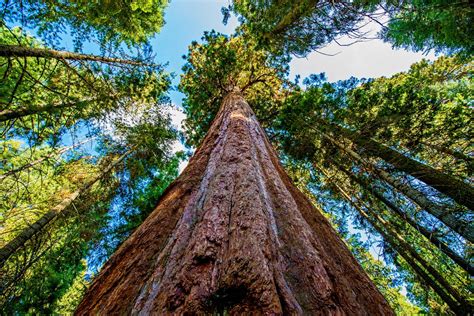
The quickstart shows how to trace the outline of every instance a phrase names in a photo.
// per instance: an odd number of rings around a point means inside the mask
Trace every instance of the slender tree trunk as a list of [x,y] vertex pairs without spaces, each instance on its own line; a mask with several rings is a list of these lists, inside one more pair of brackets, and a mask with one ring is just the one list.
[[339,164],[335,163],[336,167],[347,175],[351,179],[373,195],[377,199],[384,204],[402,220],[405,221],[430,241],[433,245],[444,253],[467,272],[471,275],[474,275],[474,267],[466,260],[454,251],[445,243],[439,239],[430,231],[421,225],[417,224],[411,217],[404,212],[396,205],[385,197],[382,193],[369,184],[366,180],[361,178],[353,173],[347,170]]
[[458,160],[463,161],[471,166],[474,162],[474,157],[465,154],[459,151],[453,150],[447,147],[440,145],[432,143],[426,142],[421,142],[421,144],[428,148],[432,148],[441,153],[443,153],[451,156]]
[[350,140],[358,146],[362,148],[364,152],[372,156],[378,157],[393,165],[397,169],[410,175],[427,184],[451,198],[458,203],[467,207],[474,211],[474,188],[470,185],[448,174],[442,172],[408,157],[391,148],[377,142],[356,132],[351,131],[338,125],[329,123],[319,119],[318,123],[324,124],[324,126]]
[[98,61],[96,62],[109,63],[122,64],[140,66],[146,66],[148,65],[141,62],[130,60],[98,56],[94,55],[75,53],[64,51],[60,51],[51,49],[27,47],[18,45],[8,45],[0,44],[0,57],[30,57],[49,58],[71,60]]
[[65,102],[58,104],[53,104],[37,107],[32,107],[16,109],[7,109],[0,112],[0,122],[3,122],[31,115],[47,112],[51,112],[67,108],[78,107],[86,104],[94,100],[90,97],[89,99],[81,100],[73,102]]
[[[423,278],[432,288],[448,305],[457,315],[467,315],[472,308],[464,298],[451,285],[444,277],[425,260],[406,242],[404,238],[393,229],[390,224],[375,212],[371,210],[371,207],[366,206],[365,209],[362,207],[363,203],[358,198],[353,199],[340,185],[330,180],[330,177],[321,169],[320,169],[331,182],[333,186],[341,195],[345,199],[354,206],[358,213],[372,225],[408,263],[414,264],[416,273],[423,271],[419,276]],[[371,215],[369,217],[368,211]]]
[[76,315],[171,314],[219,314],[226,315],[257,314],[372,315],[393,315],[391,309],[325,218],[291,182],[252,111],[239,92],[232,92],[224,99],[223,104],[203,142],[178,179],[166,190],[157,207],[145,221],[113,255],[93,283],[76,311]]
[[57,216],[66,214],[70,205],[78,198],[88,191],[96,182],[103,178],[116,166],[134,150],[129,150],[108,166],[96,176],[74,192],[60,203],[47,212],[34,223],[23,230],[13,239],[0,249],[0,269],[4,265],[8,258],[24,246],[32,237],[41,232],[46,225],[54,220]]
[[471,242],[474,242],[474,226],[467,222],[455,216],[457,211],[443,207],[431,201],[421,192],[415,189],[409,185],[397,179],[384,170],[378,168],[367,162],[357,153],[325,133],[321,133],[324,138],[325,138],[350,156],[356,161],[369,168],[372,173],[395,188],[423,209],[438,219],[463,237]]
[[2,180],[7,177],[18,173],[22,171],[27,170],[32,167],[43,162],[44,161],[56,156],[59,156],[68,151],[78,147],[95,139],[97,137],[90,137],[83,141],[78,143],[71,146],[65,147],[59,150],[51,152],[51,153],[42,157],[31,162],[14,169],[8,171],[0,175],[0,180]]

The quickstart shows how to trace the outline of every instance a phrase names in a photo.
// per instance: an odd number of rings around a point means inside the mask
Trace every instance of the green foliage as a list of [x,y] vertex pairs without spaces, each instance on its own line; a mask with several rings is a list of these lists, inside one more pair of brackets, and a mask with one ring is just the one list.
[[169,185],[178,175],[179,162],[183,159],[182,154],[178,154],[170,159],[159,169],[155,168],[149,175],[148,177],[142,177],[139,182],[135,182],[135,185],[127,191],[128,199],[125,199],[125,206],[122,212],[122,217],[126,222],[114,231],[119,240],[122,241],[136,228],[140,225],[155,208],[158,203],[160,198],[165,190]]
[[192,145],[197,145],[203,137],[220,106],[222,100],[226,94],[234,90],[240,90],[263,124],[267,124],[272,120],[286,93],[284,89],[289,84],[285,79],[288,69],[285,58],[278,58],[262,50],[258,49],[254,40],[243,33],[239,35],[228,37],[212,31],[204,34],[202,45],[194,41],[190,46],[188,55],[184,56],[187,62],[183,68],[183,73],[179,87],[186,96],[183,106],[187,115],[185,126],[188,143]]
[[[115,248],[152,210],[152,205],[172,180],[176,177],[179,159],[169,154],[171,144],[176,138],[176,132],[169,128],[169,118],[159,111],[147,111],[135,122],[129,122],[128,126],[123,125],[114,127],[115,134],[104,140],[106,156],[95,166],[84,159],[60,162],[53,164],[40,164],[37,168],[20,173],[15,177],[3,178],[3,183],[16,185],[19,189],[2,192],[4,197],[8,197],[1,212],[3,220],[2,246],[17,234],[66,197],[79,186],[84,184],[114,161],[115,153],[131,148],[135,150],[128,157],[124,166],[115,170],[115,177],[111,174],[92,187],[91,191],[74,203],[71,210],[48,226],[7,262],[1,286],[4,297],[1,301],[4,312],[36,313],[49,314],[56,310],[72,310],[80,299],[85,286],[81,286],[77,278],[85,272],[84,257],[99,244],[107,244],[111,250],[105,255],[109,256]],[[21,150],[17,142],[10,141],[6,144],[2,160],[7,164],[21,165],[27,163],[33,154],[40,157],[51,149]],[[128,206],[123,204],[124,210],[119,220],[121,225],[112,229],[107,228],[111,218],[108,212],[116,202],[117,197],[130,201],[134,213],[126,212]],[[17,185],[24,179],[27,187]],[[31,188],[35,190],[36,195],[30,193]],[[15,208],[8,209],[13,204]]]
[[[85,268],[83,259],[86,253],[88,244],[97,234],[97,230],[105,224],[104,219],[110,201],[110,197],[118,182],[103,179],[102,186],[95,186],[80,202],[75,204],[73,212],[50,225],[24,248],[13,256],[2,269],[2,294],[0,302],[5,313],[34,314],[51,314],[55,307],[57,302],[68,290],[73,281]],[[12,205],[16,208],[2,209],[5,221],[2,233],[2,244],[8,241],[7,237],[15,235],[20,231],[71,193],[74,189],[96,173],[98,168],[85,160],[79,160],[68,162],[64,162],[60,168],[55,169],[50,165],[41,164],[39,168],[54,171],[48,173],[42,172],[40,179],[33,178],[40,172],[35,170],[23,175],[30,181],[23,191],[17,190],[10,192],[9,200],[15,199],[17,203],[6,203],[7,207]],[[27,194],[27,189],[35,189],[37,195]],[[38,189],[33,188],[33,184],[38,184]]]
[[56,303],[55,306],[54,314],[63,315],[72,315],[74,312],[76,307],[80,302],[89,282],[85,281],[85,273],[84,272],[77,274],[71,285],[67,290]]
[[[342,232],[343,236],[349,232],[359,231],[363,233],[365,241],[361,243],[361,234],[349,234],[350,239],[354,239],[357,246],[354,250],[354,242],[350,242],[351,250],[392,305],[397,310],[400,306],[396,307],[397,296],[394,292],[397,287],[404,286],[407,290],[407,297],[421,309],[419,313],[426,313],[440,315],[451,315],[452,312],[439,296],[431,289],[429,284],[417,274],[401,255],[399,250],[393,249],[400,244],[395,240],[388,241],[379,237],[380,227],[376,229],[355,210],[352,203],[342,196],[336,186],[344,187],[353,199],[358,198],[362,199],[367,206],[367,211],[372,219],[378,221],[369,213],[374,212],[387,222],[381,227],[383,231],[394,230],[400,234],[402,238],[446,279],[458,291],[464,295],[470,295],[467,287],[469,276],[454,264],[436,247],[431,246],[414,228],[410,226],[401,218],[388,211],[385,205],[374,199],[371,195],[372,188],[359,187],[357,183],[351,182],[347,177],[328,162],[316,161],[314,162],[321,167],[315,167],[315,183],[319,184],[319,189],[314,193],[321,196],[321,202],[325,209],[330,205],[337,204],[332,209],[332,214],[341,221],[347,222],[350,227],[349,231]],[[386,282],[378,277],[379,268],[362,255],[357,247],[362,247],[366,249],[378,249],[377,253],[383,251],[384,260],[388,266],[382,270],[388,273],[391,288],[386,288]],[[378,188],[379,183],[373,182],[373,186]],[[403,249],[406,255],[408,249]],[[422,215],[417,213],[419,219]],[[397,204],[403,209],[402,204]],[[339,164],[345,163],[339,160]],[[320,170],[324,170],[324,176]],[[333,162],[337,157],[333,157]]]
[[[467,178],[472,171],[472,162],[468,157],[472,147],[471,141],[473,132],[470,122],[472,118],[472,102],[474,95],[472,75],[473,75],[473,61],[455,57],[442,57],[434,62],[422,61],[411,66],[409,71],[395,75],[390,78],[382,78],[369,82],[350,92],[348,96],[348,105],[343,118],[344,123],[385,143],[406,150],[439,168],[463,178]],[[460,154],[465,160],[440,152],[439,149]]]
[[[84,42],[99,42],[102,52],[112,55],[137,49],[133,60],[139,60],[142,64],[112,63],[74,59],[11,56],[0,58],[0,167],[0,224],[1,228],[0,243],[1,248],[26,228],[114,163],[119,156],[131,151],[122,164],[116,166],[73,202],[71,206],[49,223],[6,261],[3,267],[0,285],[0,304],[4,314],[71,314],[80,300],[90,277],[89,273],[95,269],[92,258],[99,245],[108,245],[107,257],[128,234],[143,221],[167,186],[177,175],[179,159],[171,155],[171,147],[178,135],[163,104],[170,102],[166,94],[172,79],[160,65],[150,63],[151,51],[146,42],[163,26],[163,10],[167,4],[166,0],[98,1],[27,1],[7,1],[2,8],[2,23],[0,29],[0,44],[46,49],[60,45],[61,35],[73,34],[76,50],[80,50]],[[75,149],[63,155],[56,154],[65,141],[76,141],[78,135],[94,136],[94,143],[100,145],[100,149],[81,151]],[[114,218],[114,209],[122,203],[124,210],[120,218]],[[10,25],[19,25],[41,36],[41,41],[20,28]]]
[[27,27],[31,29],[38,28],[40,35],[50,43],[56,43],[59,36],[67,31],[74,35],[76,48],[81,48],[84,39],[97,38],[103,44],[111,43],[117,47],[121,42],[131,46],[145,43],[149,38],[159,31],[164,24],[163,13],[169,1],[165,0],[139,0],[115,1],[101,0],[92,2],[83,0],[75,1],[45,0],[38,1],[30,0],[8,2],[5,6],[3,18],[10,23],[25,23]]
[[[14,115],[0,123],[2,139],[0,154],[1,174],[0,218],[2,227],[0,246],[4,246],[22,231],[87,183],[115,161],[116,157],[132,150],[123,164],[97,181],[86,194],[75,200],[66,212],[47,225],[11,257],[2,268],[0,303],[3,312],[10,314],[40,314],[67,313],[73,311],[86,287],[81,281],[86,269],[86,259],[97,244],[110,242],[105,234],[110,220],[110,212],[122,190],[137,187],[153,174],[156,178],[154,184],[161,188],[154,191],[155,199],[176,175],[176,164],[169,164],[172,141],[176,141],[177,133],[171,126],[170,117],[161,106],[170,100],[164,95],[170,85],[170,76],[159,66],[108,65],[95,62],[66,61],[52,58],[1,58],[1,75],[0,114]],[[76,153],[63,158],[55,154],[57,146],[61,146],[66,132],[74,139],[75,130],[85,133],[85,126],[91,127],[88,134],[94,133],[98,144],[103,145],[96,158]],[[0,37],[2,43],[42,47],[42,43],[18,29],[1,28]],[[120,222],[129,227],[138,226],[145,215],[131,219],[124,217]],[[47,158],[32,166],[10,174],[7,172],[28,166],[28,163]],[[116,232],[108,231],[112,236]]]
[[[27,137],[30,142],[40,144],[45,141],[57,142],[61,135],[68,129],[81,122],[102,119],[119,108],[130,108],[153,104],[161,103],[161,98],[170,85],[170,76],[159,66],[150,66],[110,65],[93,62],[66,61],[61,59],[25,57],[26,58],[2,57],[0,71],[1,78],[0,99],[0,114],[5,116],[7,112],[13,116],[0,120],[0,130],[3,137]],[[12,44],[19,39],[21,45],[43,46],[40,42],[16,28],[12,30],[1,28],[0,41],[6,44]]]
[[[472,149],[470,142],[473,133],[469,122],[473,115],[470,106],[472,98],[472,61],[455,57],[442,57],[434,62],[422,61],[412,66],[409,71],[395,75],[390,78],[379,78],[365,83],[354,79],[331,84],[315,76],[305,81],[310,86],[305,90],[297,91],[286,100],[286,106],[280,111],[277,127],[283,131],[281,141],[284,147],[297,157],[303,156],[310,157],[317,149],[310,140],[321,139],[318,130],[322,126],[314,126],[317,120],[322,119],[348,127],[387,145],[398,149],[403,152],[409,151],[413,155],[435,167],[463,178],[468,178],[472,168],[472,162],[468,155]],[[285,137],[289,131],[292,137]],[[301,126],[309,126],[303,130]]]
[[[2,221],[2,232],[0,242],[0,246],[5,245],[17,232],[33,223],[51,208],[73,192],[83,182],[92,176],[95,171],[94,166],[86,161],[81,160],[73,161],[68,162],[62,161],[55,166],[51,164],[42,164],[25,172],[1,180],[1,193],[0,214]],[[19,141],[9,140],[1,143],[0,160],[4,169],[11,165],[21,166],[26,164],[33,159],[43,156],[52,150],[47,147],[30,150],[21,150]],[[73,174],[69,173],[74,169],[77,170]]]
[[[396,47],[409,48],[418,51],[427,51],[446,52],[452,54],[461,53],[467,56],[471,55],[473,51],[472,39],[474,10],[471,3],[467,0],[456,1],[442,0],[424,0],[394,1],[389,0],[331,1],[300,0],[293,1],[237,0],[230,8],[241,16],[241,21],[246,24],[250,32],[258,38],[267,47],[275,51],[294,54],[303,56],[332,42],[343,36],[347,36],[353,40],[364,39],[366,34],[361,29],[366,22],[375,22],[382,26],[382,31],[380,35],[383,39],[390,42]],[[389,19],[387,27],[380,22]]]
[[289,0],[279,1],[247,0],[236,0],[233,5],[232,9],[241,16],[241,21],[246,24],[250,32],[256,36],[267,47],[275,51],[281,51],[298,55],[305,55],[312,50],[316,50],[320,48],[341,36],[349,34],[355,36],[358,32],[357,24],[364,18],[366,11],[370,12],[376,7],[369,1],[326,1],[304,0],[293,1]]
[[390,42],[396,47],[400,47],[412,49],[416,51],[426,51],[433,50],[437,52],[443,52],[451,54],[461,53],[467,56],[474,54],[474,45],[472,41],[472,37],[474,20],[474,12],[471,1],[465,0],[458,1],[442,0],[412,0],[404,3],[402,8],[396,13],[382,33],[383,39]]

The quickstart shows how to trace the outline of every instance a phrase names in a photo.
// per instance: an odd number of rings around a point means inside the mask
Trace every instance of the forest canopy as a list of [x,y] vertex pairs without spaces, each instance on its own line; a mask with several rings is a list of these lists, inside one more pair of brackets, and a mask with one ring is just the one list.
[[[343,243],[333,242],[329,247],[348,248],[355,261],[343,260],[347,265],[368,275],[367,282],[358,277],[352,286],[372,286],[382,294],[381,301],[399,315],[467,315],[473,312],[472,290],[474,226],[473,143],[474,66],[472,41],[474,9],[468,0],[346,1],[286,1],[236,0],[221,9],[224,24],[237,19],[239,24],[231,35],[208,29],[190,43],[178,70],[161,58],[166,50],[179,57],[184,52],[156,44],[166,20],[176,18],[167,0],[87,1],[28,0],[4,1],[1,6],[0,43],[0,303],[2,314],[87,314],[96,311],[93,299],[113,300],[115,284],[122,284],[125,273],[114,270],[146,263],[144,253],[157,264],[141,271],[163,281],[175,267],[188,267],[176,272],[177,290],[156,294],[169,300],[166,311],[205,311],[220,314],[245,310],[248,298],[258,292],[258,275],[250,285],[236,278],[224,288],[206,288],[206,296],[194,288],[208,282],[187,280],[193,275],[204,276],[210,265],[218,269],[222,234],[232,236],[231,214],[226,233],[217,229],[237,205],[243,211],[234,215],[245,223],[244,210],[261,195],[272,221],[261,236],[274,230],[270,248],[251,243],[260,235],[248,236],[249,246],[264,253],[273,247],[288,252],[284,260],[292,260],[301,249],[311,249],[304,224],[289,237],[280,236],[297,212],[313,228],[308,209],[318,213],[318,226],[327,219]],[[322,70],[303,79],[289,77],[293,59],[313,54],[330,44],[347,45],[370,41],[384,41],[397,49],[436,54],[436,58],[422,59],[396,74],[371,78],[349,78],[331,83]],[[141,288],[136,298],[104,304],[109,310],[150,313],[154,287],[138,277],[129,286]],[[312,314],[304,297],[317,294],[281,293],[282,311]],[[339,277],[322,250],[316,247],[333,282],[331,299],[346,295]],[[227,186],[241,180],[259,188],[258,194]],[[290,196],[296,200],[294,212],[285,217],[277,202],[287,205]],[[294,271],[282,274],[289,284],[300,277]],[[292,185],[302,193],[309,206],[302,207]],[[231,168],[240,164],[257,169],[240,173]],[[238,274],[252,273],[251,263],[242,264]],[[138,241],[157,236],[149,249]],[[255,217],[243,226],[262,223],[256,209]],[[317,238],[335,240],[322,228]],[[223,211],[219,203],[229,199],[230,210]],[[293,239],[303,243],[299,250],[291,250]],[[219,169],[234,174],[218,180]],[[207,197],[219,197],[211,209]],[[181,125],[175,123],[180,113],[185,117]],[[309,250],[299,256],[308,259],[313,253]],[[186,253],[183,247],[198,245]],[[246,248],[241,241],[234,249]],[[236,117],[242,125],[232,125]],[[325,280],[325,274],[313,276]]]

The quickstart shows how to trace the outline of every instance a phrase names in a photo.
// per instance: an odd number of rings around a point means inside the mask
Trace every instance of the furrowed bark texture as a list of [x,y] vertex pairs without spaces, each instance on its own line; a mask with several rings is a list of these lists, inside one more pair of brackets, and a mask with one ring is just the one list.
[[239,93],[231,93],[225,99],[205,139],[179,178],[167,189],[155,210],[110,259],[93,283],[76,311],[76,315],[101,314],[193,314],[226,313],[231,315],[248,314],[376,315],[393,315],[392,310],[325,218],[293,184],[280,164],[278,158],[249,106]]

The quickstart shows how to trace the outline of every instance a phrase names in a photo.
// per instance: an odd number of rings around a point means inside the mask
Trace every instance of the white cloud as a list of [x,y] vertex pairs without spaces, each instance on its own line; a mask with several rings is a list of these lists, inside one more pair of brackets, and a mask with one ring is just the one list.
[[[172,125],[180,131],[183,131],[183,121],[186,117],[185,113],[177,106],[173,105],[168,108],[167,109],[167,113],[169,113],[171,117],[172,123]],[[173,143],[172,148],[172,152],[175,153],[181,151],[185,151],[185,147],[183,143],[179,140],[175,140]],[[181,161],[178,168],[180,174],[188,164],[188,160],[184,160],[186,161]]]
[[[380,40],[371,40],[369,41],[356,43],[350,46],[340,46],[336,43],[332,43],[320,51],[327,54],[338,54],[334,56],[326,56],[317,52],[313,52],[305,58],[294,58],[290,64],[290,78],[294,78],[298,73],[303,79],[311,74],[325,72],[328,79],[331,82],[350,78],[351,76],[359,78],[372,78],[384,76],[390,76],[399,72],[408,70],[411,64],[419,61],[423,58],[433,60],[435,59],[435,55],[431,53],[427,55],[407,51],[399,49],[392,49],[391,45]],[[349,42],[349,40],[343,38],[340,42]]]

